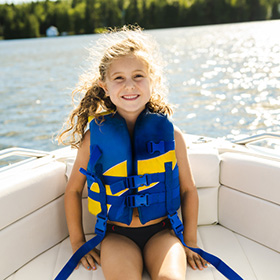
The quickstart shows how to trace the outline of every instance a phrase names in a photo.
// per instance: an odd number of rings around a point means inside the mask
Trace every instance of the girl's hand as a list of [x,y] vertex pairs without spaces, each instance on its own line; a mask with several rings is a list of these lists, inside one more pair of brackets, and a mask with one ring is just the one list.
[[[207,268],[207,266],[209,263],[203,259],[200,255],[185,247],[186,257],[187,255],[187,260],[188,264],[192,267],[192,269],[196,270],[198,268],[200,270],[204,270],[202,269]],[[195,246],[191,246],[189,247],[198,248],[196,245]]]
[[[95,248],[92,250],[83,257],[80,261],[76,268],[77,270],[79,267],[81,263],[87,270],[96,270],[96,262],[99,266],[100,264],[100,250],[99,250]],[[82,243],[76,244],[73,246],[73,250],[74,252],[78,250],[85,242],[80,242]]]

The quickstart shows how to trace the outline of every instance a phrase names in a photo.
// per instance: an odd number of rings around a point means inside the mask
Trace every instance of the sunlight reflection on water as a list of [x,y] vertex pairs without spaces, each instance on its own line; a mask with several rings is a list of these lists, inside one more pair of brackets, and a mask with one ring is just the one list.
[[172,82],[170,99],[175,103],[180,105],[175,115],[176,122],[186,131],[190,133],[231,138],[248,134],[274,131],[279,133],[280,129],[280,39],[276,34],[280,27],[280,21],[271,21],[269,22],[260,22],[212,26],[183,29],[172,32],[172,36],[176,36],[176,41],[167,37],[162,44],[166,55],[169,59],[170,64],[168,73]]
[[[173,118],[175,124],[179,126],[184,132],[214,137],[226,137],[230,139],[259,132],[280,132],[280,40],[278,35],[280,28],[280,21],[260,22],[168,29],[147,31],[157,38],[168,65],[166,70],[170,88],[169,99],[171,103],[178,105]],[[82,73],[82,68],[87,66],[86,58],[87,54],[85,48],[100,35],[88,35],[51,38],[5,41],[0,42],[0,74],[1,80],[0,95],[1,99],[0,113],[1,130],[0,135],[0,149],[15,146],[47,150],[57,149],[57,144],[52,141],[52,137],[59,129],[71,109],[71,91],[78,80],[78,75]]]

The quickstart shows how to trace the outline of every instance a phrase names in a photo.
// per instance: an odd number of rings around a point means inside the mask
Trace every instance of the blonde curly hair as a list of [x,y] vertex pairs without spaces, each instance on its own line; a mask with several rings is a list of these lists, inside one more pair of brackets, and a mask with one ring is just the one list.
[[99,85],[100,81],[105,82],[107,73],[110,66],[113,61],[118,58],[129,55],[133,55],[141,59],[147,64],[152,86],[152,91],[150,99],[146,106],[152,112],[171,115],[173,113],[171,105],[167,103],[166,99],[167,87],[163,75],[164,64],[162,59],[156,42],[138,26],[125,26],[120,29],[111,29],[99,39],[95,46],[90,49],[91,68],[81,76],[78,84],[76,88],[72,93],[72,101],[77,103],[76,96],[79,99],[78,104],[70,114],[67,121],[63,125],[62,131],[58,136],[58,142],[78,148],[81,144],[85,135],[89,116],[95,118],[99,118],[101,112],[107,111],[116,112],[116,106],[111,102],[110,97],[106,95],[104,90]]

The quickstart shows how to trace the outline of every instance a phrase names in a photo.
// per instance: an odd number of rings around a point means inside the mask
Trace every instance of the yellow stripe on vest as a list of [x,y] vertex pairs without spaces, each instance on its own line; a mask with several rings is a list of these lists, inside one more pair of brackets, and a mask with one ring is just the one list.
[[103,175],[108,176],[123,177],[127,177],[127,161],[124,161],[112,167],[103,173]]
[[[154,158],[143,160],[139,160],[138,163],[138,175],[150,174],[155,173],[160,173],[165,172],[165,168],[164,163],[168,162],[172,162],[172,169],[174,169],[177,161],[176,158],[175,152],[176,151],[172,150],[164,154]],[[138,187],[138,191],[148,190],[147,189],[151,188],[157,184],[158,183],[153,183],[148,186]]]
[[[172,167],[174,170],[176,163],[176,159],[175,150],[170,151],[157,157],[151,158],[152,159],[140,160],[138,162],[138,175],[150,174],[155,173],[160,173],[165,172],[165,168],[164,163],[168,162],[172,162]],[[127,177],[127,161],[125,161],[120,163],[105,171],[103,175],[109,176],[122,177]],[[91,199],[88,199],[88,207],[91,214],[96,215],[101,212],[101,207],[100,203]],[[158,182],[150,184],[149,186],[143,186],[138,188],[138,192],[154,187]],[[97,183],[93,183],[90,189],[95,192],[100,193],[99,187]],[[105,185],[107,195],[113,195],[111,190],[110,185]],[[119,196],[126,192],[129,189],[126,189],[114,194],[114,196]],[[110,204],[107,204],[107,211],[109,211],[111,206]]]
[[[127,161],[124,161],[114,166],[102,174],[108,176],[123,177],[127,177]],[[101,212],[101,205],[100,203],[89,198],[88,201],[88,207],[90,212],[94,215],[96,215]],[[95,192],[99,193],[100,192],[99,187],[97,183],[93,183],[90,189]],[[112,193],[111,190],[110,185],[105,185],[107,195],[113,195]],[[115,194],[114,195],[115,196],[120,196],[121,195],[129,189],[125,189]],[[107,210],[108,212],[111,206],[110,204],[107,204]]]

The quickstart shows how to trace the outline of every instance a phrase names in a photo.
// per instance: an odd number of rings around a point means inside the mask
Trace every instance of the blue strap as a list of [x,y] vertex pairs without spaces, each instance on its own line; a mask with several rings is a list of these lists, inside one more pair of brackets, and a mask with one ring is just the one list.
[[[121,196],[117,196],[107,195],[107,203],[111,205],[118,206],[116,207],[123,205],[125,201],[125,197]],[[98,193],[93,191],[89,189],[88,190],[88,196],[89,198],[98,202],[101,202],[103,199],[103,194]]]
[[135,175],[131,176],[120,179],[120,177],[108,176],[103,176],[104,183],[110,185],[111,190],[112,194],[115,194],[123,190],[128,188],[131,189],[136,189],[140,187],[141,186],[148,186],[153,183],[160,182],[164,182],[165,178],[165,174],[163,173],[151,173],[153,174]]
[[174,213],[174,210],[177,211],[174,209],[173,208],[173,198],[171,194],[173,184],[172,169],[172,162],[166,162],[165,165],[165,180],[166,198],[166,208],[168,213]]
[[168,161],[165,165],[166,176],[165,180],[166,190],[166,205],[168,213],[169,213],[168,217],[171,223],[173,230],[184,246],[190,249],[201,256],[204,259],[210,263],[219,271],[226,277],[230,280],[243,280],[239,275],[226,264],[222,260],[215,256],[206,252],[199,248],[193,248],[186,245],[184,241],[183,235],[184,227],[175,209],[173,209],[172,201],[171,196],[172,198],[172,163]]
[[[93,170],[93,168],[96,164],[100,158],[102,154],[102,153],[98,146],[96,145],[91,145],[90,148],[90,157],[89,162],[90,170]],[[95,179],[94,178],[93,174],[89,172],[82,168],[80,168],[79,171],[84,175],[91,178],[91,179]]]
[[[94,180],[94,181],[98,183],[100,192],[99,194],[99,198],[101,206],[101,212],[97,216],[95,228],[95,232],[97,235],[88,241],[79,248],[72,256],[63,268],[59,273],[55,279],[56,280],[64,280],[68,278],[76,267],[83,256],[85,255],[93,249],[104,239],[106,231],[107,221],[108,220],[107,215],[107,211],[106,192],[105,188],[102,182],[98,177],[98,175],[102,174],[102,165],[96,165],[96,172],[97,176],[95,177],[91,174],[82,168],[80,170],[81,173],[87,176],[91,176]],[[100,150],[99,150],[98,146],[95,146],[95,152],[96,156],[93,159],[95,165],[101,154]]]
[[85,255],[93,249],[99,244],[101,243],[105,236],[107,223],[107,217],[104,218],[102,215],[98,214],[97,217],[95,228],[95,232],[97,235],[88,241],[79,248],[72,256],[68,261],[66,264],[56,277],[55,280],[64,280],[68,278],[76,267],[83,256]]
[[[154,204],[162,203],[166,201],[167,192],[163,191],[162,192],[152,193],[148,193],[142,194],[141,192],[137,194],[133,195],[128,195],[126,198],[126,204],[128,207],[135,208],[143,206],[148,206]],[[180,195],[180,190],[179,188],[175,188],[170,191],[168,195],[169,195],[171,199],[174,199]]]
[[199,248],[193,248],[186,245],[184,241],[183,234],[184,227],[176,212],[176,213],[172,215],[167,215],[170,220],[173,229],[176,235],[180,240],[184,246],[190,249],[201,256],[204,259],[210,263],[221,273],[230,280],[244,280],[238,274],[219,258],[211,254],[206,252]]
[[84,169],[85,168],[81,168],[79,169],[80,173],[81,173],[86,176],[89,177],[91,177],[95,182],[95,180],[92,174]]
[[102,153],[99,147],[97,146],[99,145],[90,145],[90,161],[89,161],[92,167],[94,167],[97,162],[101,156],[102,154]]
[[72,256],[63,268],[56,277],[55,280],[64,280],[68,278],[77,266],[81,258],[89,252],[94,248],[103,240],[103,236],[99,235],[97,235],[88,241],[77,250]]
[[[120,207],[124,205],[125,206],[133,208],[144,206],[148,206],[154,204],[161,203],[166,201],[166,193],[167,192],[163,191],[162,192],[150,193],[146,193],[144,194],[140,193],[133,195],[121,196],[117,196],[107,195],[106,200],[107,198],[107,203],[113,206]],[[88,197],[93,200],[98,202],[102,202],[103,196],[101,194],[88,189]],[[169,196],[173,199],[179,196],[180,194],[180,189],[178,188],[173,188],[169,194]]]

